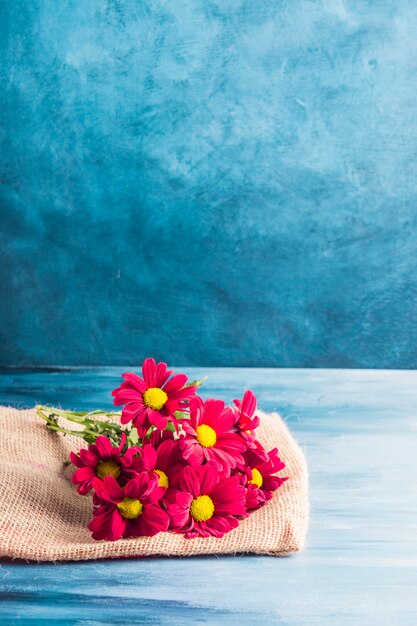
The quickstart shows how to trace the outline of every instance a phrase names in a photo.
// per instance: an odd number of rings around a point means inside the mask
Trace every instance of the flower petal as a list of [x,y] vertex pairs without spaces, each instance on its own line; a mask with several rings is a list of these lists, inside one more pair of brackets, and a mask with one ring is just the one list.
[[145,382],[141,377],[136,374],[131,372],[128,372],[121,375],[127,381],[138,391],[142,394],[145,392],[148,387],[147,386]]
[[114,477],[110,476],[106,476],[102,482],[97,477],[93,481],[93,486],[97,494],[100,498],[109,502],[118,503],[123,499],[123,492],[120,486],[117,482]]
[[177,374],[170,379],[164,386],[164,390],[169,396],[173,392],[182,389],[187,382],[188,378],[185,374]]
[[181,447],[183,451],[183,455],[184,459],[188,461],[192,466],[200,466],[203,462],[205,458],[202,446],[194,439],[185,439],[181,441]]
[[151,491],[150,491],[149,495],[144,498],[142,498],[142,502],[146,504],[154,504],[160,500],[162,499],[166,492],[166,488],[157,486]]
[[186,492],[171,490],[170,496],[173,501],[168,506],[168,511],[171,521],[171,526],[174,528],[183,528],[189,525],[190,521],[190,513],[189,511],[193,498],[192,494]]
[[100,436],[96,438],[95,444],[97,449],[99,453],[101,458],[107,458],[111,456],[113,449],[111,444],[108,438],[104,436]]
[[81,467],[80,469],[76,470],[73,474],[71,479],[73,484],[76,484],[92,480],[96,475],[94,469],[90,467]]
[[99,457],[89,450],[81,449],[79,454],[81,460],[83,464],[91,467],[95,467],[99,464],[100,460]]
[[171,375],[173,372],[169,370],[167,370],[167,364],[163,362],[161,362],[157,364],[156,369],[156,383],[155,387],[162,388],[165,383]]
[[147,388],[151,388],[156,386],[156,374],[157,368],[155,360],[152,358],[146,358],[142,366],[142,371],[144,380],[147,386]]
[[156,467],[157,454],[155,450],[151,445],[148,444],[143,447],[142,459],[143,467],[148,471],[153,471]]
[[144,505],[142,514],[137,519],[132,521],[129,525],[130,536],[153,536],[162,531],[162,532],[167,530],[169,525],[169,515],[157,505]]
[[206,465],[204,465],[199,473],[200,491],[200,495],[208,495],[217,483],[219,480],[219,473],[217,464],[213,461],[209,461]]
[[164,430],[168,424],[168,420],[167,416],[161,414],[159,411],[152,409],[149,408],[147,411],[147,415],[149,420],[151,424],[155,426],[160,430]]
[[71,451],[69,457],[70,455],[70,459],[74,466],[79,467],[79,468],[84,467],[84,465],[78,455]]
[[180,484],[181,490],[189,493],[195,498],[200,495],[200,484],[196,470],[192,467],[188,466],[184,468],[184,469],[182,474],[180,478]]

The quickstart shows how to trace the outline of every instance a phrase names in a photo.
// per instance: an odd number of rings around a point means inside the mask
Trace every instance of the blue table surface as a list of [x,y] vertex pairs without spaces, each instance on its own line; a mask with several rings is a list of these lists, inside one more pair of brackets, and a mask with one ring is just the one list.
[[[279,411],[306,453],[310,474],[311,518],[306,551],[286,558],[246,556],[181,559],[143,559],[53,564],[32,564],[4,561],[0,563],[1,624],[49,624],[93,626],[104,624],[262,624],[314,625],[339,624],[417,625],[417,372],[397,371],[240,369],[187,369],[192,378],[208,374],[202,395],[220,397],[229,402],[250,387],[258,396],[261,409]],[[122,368],[104,368],[51,371],[4,371],[0,376],[0,403],[25,408],[40,402],[79,410],[111,407],[111,390],[118,384]]]

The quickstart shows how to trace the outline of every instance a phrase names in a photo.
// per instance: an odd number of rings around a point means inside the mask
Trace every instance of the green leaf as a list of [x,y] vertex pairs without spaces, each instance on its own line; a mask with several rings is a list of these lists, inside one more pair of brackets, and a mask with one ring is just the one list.
[[133,427],[130,432],[129,435],[129,439],[132,444],[135,445],[139,442],[139,438],[137,429],[134,427]]
[[174,415],[177,420],[182,419],[189,419],[190,416],[188,412],[179,411],[175,411]]
[[144,439],[147,438],[149,438],[153,431],[157,429],[156,428],[155,426],[151,425],[145,435]]
[[203,383],[208,377],[209,376],[205,376],[200,380],[196,380],[189,382],[185,385],[185,387],[196,386],[196,387],[200,387]]

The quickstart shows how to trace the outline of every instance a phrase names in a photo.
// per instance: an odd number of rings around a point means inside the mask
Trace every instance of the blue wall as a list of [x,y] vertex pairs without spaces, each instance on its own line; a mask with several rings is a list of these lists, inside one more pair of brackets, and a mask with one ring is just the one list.
[[84,0],[15,0],[0,3],[1,84],[1,164],[0,364],[22,365],[135,363],[147,354],[182,364],[366,367],[415,367],[417,363],[417,234],[417,7],[414,1],[304,0],[272,1]]

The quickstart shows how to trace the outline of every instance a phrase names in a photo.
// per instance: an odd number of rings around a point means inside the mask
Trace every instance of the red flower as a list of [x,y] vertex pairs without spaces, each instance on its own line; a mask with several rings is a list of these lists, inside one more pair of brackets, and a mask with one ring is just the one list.
[[89,444],[88,449],[81,449],[78,455],[72,452],[70,454],[70,459],[75,466],[80,468],[73,473],[71,480],[73,484],[78,485],[77,490],[81,495],[87,494],[93,487],[92,483],[93,479],[98,477],[103,480],[107,476],[112,476],[123,484],[128,480],[137,475],[137,460],[136,455],[141,452],[139,448],[135,447],[131,447],[123,454],[121,453],[126,441],[126,436],[123,434],[121,438],[121,444],[117,447],[113,447],[108,438],[104,436],[97,437],[95,444]]
[[142,456],[139,464],[141,471],[146,471],[149,473],[157,473],[159,486],[166,488],[178,486],[179,474],[183,471],[184,463],[179,446],[179,442],[172,439],[164,439],[156,449],[151,445],[148,444],[144,446]]
[[252,449],[257,454],[265,461],[268,461],[268,457],[261,444],[257,441],[256,436],[253,431],[260,425],[260,418],[255,415],[257,404],[256,397],[251,390],[247,390],[244,395],[242,401],[236,399],[234,400],[236,421],[235,422],[235,428],[244,440],[247,447]]
[[193,386],[184,387],[188,379],[183,373],[170,377],[174,373],[167,369],[166,363],[156,363],[154,359],[148,358],[144,362],[142,368],[143,378],[134,373],[124,373],[122,377],[126,380],[116,389],[112,393],[115,405],[125,405],[122,411],[121,423],[125,424],[131,421],[137,429],[141,437],[145,436],[150,426],[155,426],[161,430],[165,429],[170,419],[176,424],[174,413],[178,410],[185,411],[197,388]]
[[276,447],[267,454],[268,460],[265,461],[249,449],[245,455],[247,462],[247,466],[245,471],[247,479],[247,485],[248,491],[246,504],[248,509],[258,508],[268,500],[272,498],[273,492],[281,486],[288,478],[276,476],[275,474],[285,468],[285,464],[280,458],[278,454],[278,449]]
[[235,399],[234,403],[237,409],[236,416],[236,423],[241,431],[253,431],[259,426],[260,422],[259,417],[254,415],[256,411],[257,405],[256,397],[251,390],[247,390],[244,395],[242,401]]
[[189,466],[185,467],[179,481],[180,487],[178,491],[173,490],[169,497],[168,511],[171,521],[171,528],[177,532],[183,533],[189,538],[198,536],[207,537],[211,536],[220,537],[239,525],[236,516],[245,516],[245,488],[239,484],[239,477],[220,478],[217,465],[213,460],[201,467],[195,468]]
[[199,466],[206,460],[212,460],[216,462],[218,469],[228,475],[231,469],[239,466],[243,467],[243,458],[241,454],[247,447],[240,436],[230,431],[235,422],[235,416],[232,409],[225,409],[225,403],[219,400],[210,399],[205,402],[196,396],[192,404],[190,420],[181,420],[181,425],[187,436],[180,439],[180,444],[183,450],[183,456],[193,466]]
[[154,536],[159,532],[168,530],[169,520],[167,513],[160,508],[158,502],[165,492],[165,488],[159,487],[156,477],[150,478],[147,472],[142,472],[135,478],[127,482],[123,489],[112,476],[108,476],[102,481],[94,479],[93,484],[97,498],[100,503],[93,513],[94,517],[89,526],[93,538],[97,540],[103,539],[114,541],[123,538],[139,536]]

